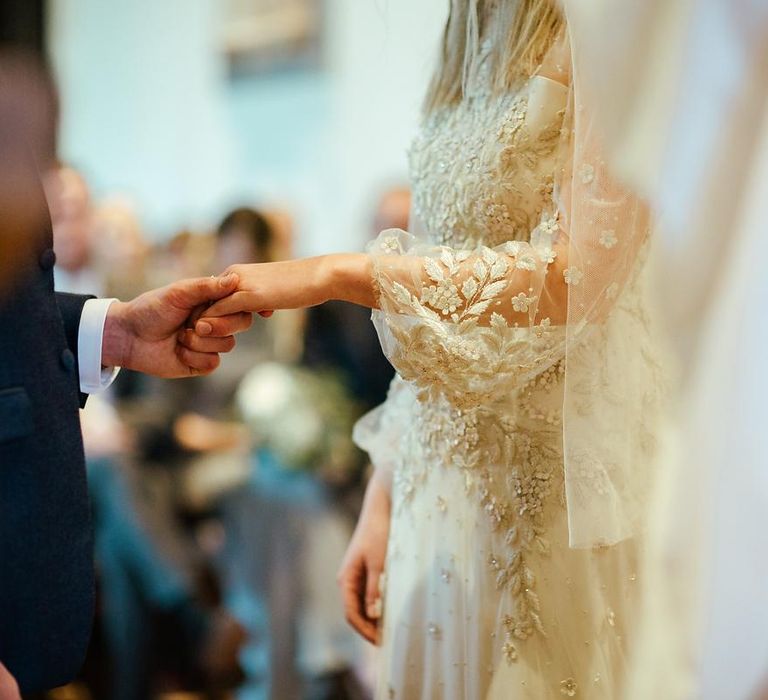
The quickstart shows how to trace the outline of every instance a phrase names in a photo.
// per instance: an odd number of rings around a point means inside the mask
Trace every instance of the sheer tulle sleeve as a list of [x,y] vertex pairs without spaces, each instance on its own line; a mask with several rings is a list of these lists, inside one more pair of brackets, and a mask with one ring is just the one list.
[[408,409],[413,397],[406,383],[397,374],[392,381],[385,402],[370,411],[356,422],[353,433],[353,440],[358,447],[368,453],[371,463],[375,469],[376,475],[387,488],[391,488],[394,473],[400,454],[393,447],[401,442],[409,427],[410,414]]
[[[562,412],[567,499],[572,546],[585,547],[616,542],[633,534],[640,515],[650,429],[646,430],[648,405],[657,385],[649,349],[632,345],[633,339],[648,337],[641,299],[646,293],[645,266],[649,221],[646,207],[610,175],[587,105],[580,102],[576,61],[565,101],[566,115],[553,168],[554,186],[550,200],[527,241],[513,240],[492,248],[435,246],[414,232],[384,231],[370,247],[380,308],[373,313],[384,351],[403,379],[413,385],[422,401],[442,396],[461,409],[510,399],[527,382],[560,361],[566,368],[566,393]],[[546,124],[525,124],[523,128],[546,131]],[[488,240],[486,231],[476,231],[477,240]]]

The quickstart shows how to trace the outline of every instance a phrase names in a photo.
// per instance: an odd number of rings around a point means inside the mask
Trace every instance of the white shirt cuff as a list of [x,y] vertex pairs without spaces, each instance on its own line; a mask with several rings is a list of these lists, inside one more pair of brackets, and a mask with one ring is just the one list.
[[80,388],[81,392],[91,394],[101,392],[111,385],[118,373],[120,368],[102,366],[102,347],[104,326],[109,308],[116,299],[90,299],[85,302],[82,311],[78,334],[78,353]]

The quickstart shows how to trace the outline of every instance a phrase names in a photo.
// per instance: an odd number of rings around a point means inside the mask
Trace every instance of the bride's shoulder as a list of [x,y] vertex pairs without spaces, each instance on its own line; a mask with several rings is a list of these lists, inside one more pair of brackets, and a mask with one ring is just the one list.
[[536,76],[546,78],[565,86],[570,85],[572,70],[572,63],[570,43],[568,37],[567,31],[563,31],[554,42],[545,55],[540,65],[535,74]]

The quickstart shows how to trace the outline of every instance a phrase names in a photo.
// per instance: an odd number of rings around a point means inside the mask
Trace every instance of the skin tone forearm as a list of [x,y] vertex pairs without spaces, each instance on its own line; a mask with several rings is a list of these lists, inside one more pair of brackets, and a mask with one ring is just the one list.
[[293,309],[313,306],[332,300],[346,301],[370,308],[377,307],[377,298],[374,287],[372,261],[370,256],[363,254],[333,254],[322,256],[272,263],[235,265],[227,269],[224,274],[236,274],[240,280],[238,288],[232,295],[213,304],[196,324],[195,329],[200,336],[222,336],[225,329],[220,317],[243,312],[262,313],[278,309]]
[[[240,279],[238,290],[229,297],[213,304],[196,325],[196,332],[202,336],[223,334],[222,323],[217,317],[244,311],[260,313],[280,309],[304,308],[333,300],[345,301],[375,309],[379,303],[375,284],[372,257],[365,254],[333,254],[324,256],[268,264],[234,265],[226,271],[236,273]],[[568,250],[559,250],[556,259],[551,263],[541,284],[536,322],[547,317],[554,324],[564,322],[567,312],[568,289],[563,277]],[[529,324],[528,314],[515,312],[512,303],[503,303],[521,292],[528,293],[534,286],[534,275],[543,275],[543,271],[532,272],[511,267],[507,285],[504,291],[498,294],[498,303],[489,307],[487,315],[495,311],[502,314],[510,323]],[[409,291],[418,296],[421,289],[418,283],[424,276],[424,258],[408,255],[395,255],[382,257],[379,263],[385,268],[387,277],[402,284]],[[467,275],[471,274],[472,265],[466,264]],[[453,279],[454,284],[461,285],[463,279]]]
[[339,254],[329,256],[328,288],[332,299],[346,301],[370,308],[376,308],[378,303],[377,296],[373,281],[373,266],[371,257],[364,254]]

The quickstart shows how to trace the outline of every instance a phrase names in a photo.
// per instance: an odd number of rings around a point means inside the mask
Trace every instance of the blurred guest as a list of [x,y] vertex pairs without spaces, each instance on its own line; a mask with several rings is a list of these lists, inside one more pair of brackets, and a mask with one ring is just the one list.
[[[194,536],[199,530],[205,538],[206,510],[215,494],[227,486],[228,465],[235,465],[235,475],[246,472],[237,463],[247,458],[246,436],[232,420],[231,406],[236,386],[245,370],[271,355],[271,338],[265,326],[244,337],[237,350],[241,358],[221,367],[224,375],[213,383],[200,376],[172,387],[144,382],[123,407],[138,435],[135,459],[115,449],[117,440],[99,440],[103,430],[93,430],[93,423],[103,426],[107,411],[85,421],[85,429],[96,434],[91,446],[110,445],[114,449],[91,451],[89,466],[102,597],[101,624],[111,669],[104,693],[112,700],[143,700],[170,671],[182,688],[221,687],[237,678],[237,651],[243,639],[243,629],[218,606],[218,594],[200,583],[210,577],[205,555]],[[190,234],[177,237],[169,248],[180,269],[221,269],[229,258],[254,261],[268,260],[271,232],[266,220],[254,210],[239,209],[223,221],[213,248],[208,246],[204,237]],[[96,230],[108,236],[118,235],[140,257],[136,222],[123,207],[115,208],[97,217]],[[215,259],[204,260],[214,250]]]
[[[350,385],[357,370],[369,367],[354,336],[327,326],[322,313],[307,325],[303,343],[290,340],[299,327],[290,318],[256,319],[252,344],[241,343],[214,378],[185,384],[185,405],[194,410],[176,420],[176,436],[183,446],[200,454],[191,464],[185,480],[187,497],[200,507],[215,505],[223,526],[223,546],[217,558],[221,567],[223,594],[231,610],[249,630],[249,642],[241,657],[247,680],[238,695],[242,698],[303,698],[334,699],[362,697],[360,686],[351,670],[359,656],[359,647],[342,623],[340,606],[334,588],[335,570],[349,538],[351,522],[338,499],[345,486],[359,482],[363,456],[353,446],[350,437],[352,423],[362,410]],[[241,261],[267,262],[286,247],[286,216],[276,218],[242,207],[225,217],[216,236],[215,270]],[[312,372],[287,364],[285,348],[298,345],[304,358],[312,357]],[[288,416],[276,405],[282,387],[289,389]],[[236,420],[243,412],[248,420],[248,431]],[[368,318],[363,318],[360,325],[368,329]],[[266,413],[256,419],[259,405]],[[275,232],[275,220],[283,234]],[[355,384],[364,387],[364,378]]]
[[178,232],[166,243],[157,247],[149,263],[148,273],[154,284],[162,284],[168,280],[191,275],[196,276],[204,273],[209,269],[212,248],[210,237],[186,229]]
[[395,186],[384,190],[380,195],[376,206],[371,229],[371,237],[374,238],[383,230],[390,228],[407,230],[409,224],[411,204],[411,193],[410,188],[403,186]]
[[[244,638],[244,629],[213,600],[206,600],[200,584],[207,575],[206,563],[190,532],[183,525],[174,489],[179,483],[198,482],[194,479],[175,480],[174,464],[183,460],[185,446],[169,444],[165,449],[145,433],[139,441],[138,461],[119,449],[116,435],[104,441],[105,423],[120,424],[110,407],[103,404],[97,412],[86,410],[83,423],[93,506],[101,597],[100,620],[110,671],[104,693],[112,700],[143,700],[171,673],[179,687],[220,689],[239,679],[237,653]],[[146,401],[164,403],[173,411],[192,406],[201,411],[207,405],[213,418],[228,401],[231,370],[209,385],[202,376],[172,388],[142,385],[133,397],[141,404],[144,391]],[[141,260],[142,242],[136,219],[125,206],[112,206],[97,217],[97,229],[106,240],[91,239],[96,251],[110,239]],[[208,423],[195,412],[178,421],[177,431],[193,450],[203,441],[201,449],[216,454],[237,444],[229,440],[226,424],[210,423],[217,436],[213,442],[206,441]],[[230,247],[234,254],[258,260],[260,253],[249,246],[250,239],[258,249],[262,237],[253,237]],[[246,336],[239,352],[246,355],[258,333]],[[222,232],[222,241],[240,235],[242,228]],[[221,460],[203,473],[217,478]],[[189,500],[190,486],[182,500]],[[269,239],[265,223],[264,240]]]
[[106,642],[108,677],[99,679],[93,689],[98,696],[118,700],[144,700],[160,687],[160,679],[171,674],[181,687],[211,690],[226,688],[238,679],[237,653],[244,640],[244,631],[232,617],[201,602],[198,583],[199,565],[165,500],[153,498],[139,472],[113,457],[105,455],[89,459],[89,481],[92,497],[101,600],[100,615],[103,637]]
[[132,296],[150,286],[146,266],[149,250],[135,207],[128,199],[118,196],[113,196],[101,201],[95,208],[92,217],[92,233],[94,257],[98,268],[104,271],[107,294],[121,298]]
[[[193,378],[183,384],[178,384],[168,408],[170,412],[171,439],[183,450],[187,450],[187,459],[179,484],[180,497],[185,507],[204,514],[214,503],[219,494],[247,481],[250,468],[248,454],[250,446],[247,432],[239,421],[234,401],[237,389],[244,375],[252,368],[277,357],[278,338],[287,333],[296,333],[299,326],[271,323],[257,315],[250,333],[241,336],[238,345],[220,366],[216,376]],[[266,216],[253,208],[239,207],[225,216],[216,231],[211,258],[207,269],[214,271],[225,269],[235,260],[245,260],[256,263],[272,261],[275,248],[274,230]],[[293,341],[282,340],[283,345],[293,345]]]
[[[273,358],[275,351],[275,324],[268,323],[257,315],[250,333],[240,336],[238,344],[219,366],[216,376],[200,377],[178,385],[176,408],[181,411],[201,414],[211,419],[226,420],[232,418],[234,397],[238,384],[247,371],[260,362]],[[217,272],[227,268],[236,261],[258,263],[273,261],[274,232],[271,225],[262,213],[252,208],[240,207],[226,215],[216,231],[212,259],[207,268],[211,272]]]
[[254,442],[253,469],[246,485],[225,495],[220,504],[227,540],[221,559],[224,589],[231,608],[249,630],[250,642],[241,658],[248,679],[239,696],[244,700],[279,699],[348,700],[366,697],[353,671],[360,654],[360,645],[345,627],[334,583],[335,572],[351,532],[351,521],[339,506],[336,487],[357,479],[363,459],[351,441],[351,429],[360,411],[339,373],[268,362],[248,372],[238,391],[238,404],[247,421]]
[[[307,313],[307,328],[303,362],[310,367],[334,366],[344,372],[347,376],[351,390],[367,410],[384,402],[394,370],[382,352],[375,329],[370,322],[370,311],[360,306],[341,301],[332,301],[310,309]],[[410,191],[403,187],[395,187],[384,191],[379,197],[372,221],[371,232],[372,238],[383,230],[391,228],[407,229],[410,211]]]
[[234,210],[225,216],[219,225],[216,235],[216,247],[214,259],[214,267],[219,271],[239,261],[247,260],[253,262],[266,262],[274,260],[275,234],[273,227],[262,213],[252,208],[242,207]]
[[[350,304],[331,302],[308,310],[304,334],[301,369],[272,364],[253,369],[240,384],[238,400],[255,440],[255,468],[247,487],[230,493],[222,503],[227,545],[222,559],[225,587],[233,609],[249,627],[251,641],[242,659],[248,677],[241,698],[312,698],[333,700],[365,696],[352,668],[358,665],[362,651],[341,624],[341,612],[332,588],[335,574],[350,535],[350,525],[339,498],[339,486],[359,482],[362,455],[354,450],[350,438],[354,417],[383,400],[394,372],[381,351],[369,313]],[[380,230],[407,226],[410,207],[409,191],[398,187],[382,193],[373,218],[372,235]],[[231,265],[237,258],[221,261]]]
[[54,277],[57,289],[73,293],[90,294],[101,294],[104,290],[103,280],[94,266],[93,245],[93,225],[91,196],[86,181],[78,171],[68,166],[57,164],[43,176],[43,184],[51,218],[57,264],[54,269]]

